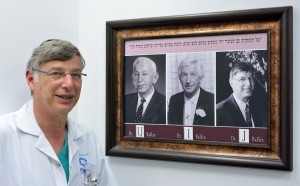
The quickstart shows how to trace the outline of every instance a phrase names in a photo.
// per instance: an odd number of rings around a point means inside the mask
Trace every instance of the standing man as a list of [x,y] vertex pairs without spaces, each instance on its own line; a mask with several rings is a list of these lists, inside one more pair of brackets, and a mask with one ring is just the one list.
[[16,186],[31,185],[59,186],[74,185],[93,185],[108,186],[117,185],[111,173],[108,165],[101,150],[100,144],[92,130],[72,120],[67,116],[76,104],[80,96],[82,81],[82,77],[87,75],[82,72],[85,66],[85,62],[79,50],[74,45],[67,41],[55,39],[45,41],[33,51],[32,55],[28,62],[26,72],[26,79],[32,95],[32,100],[28,101],[20,110],[0,117],[0,159],[1,163],[0,170],[0,185],[12,185]]
[[165,96],[161,94],[155,89],[154,85],[157,81],[159,79],[159,75],[157,71],[155,63],[150,58],[144,57],[139,57],[134,60],[133,66],[133,72],[131,76],[133,84],[137,92],[125,95],[125,122],[130,123],[143,123],[162,124],[166,124],[166,105]]
[[191,58],[185,58],[181,63],[178,68],[178,76],[181,84],[184,91],[171,96],[169,105],[168,120],[168,124],[199,125],[203,125],[214,126],[214,94],[207,91],[200,87],[201,82],[204,76],[202,64],[197,59]]
[[261,104],[256,102],[252,95],[254,88],[255,84],[254,77],[254,70],[252,66],[247,63],[243,62],[237,62],[232,68],[230,72],[229,82],[233,92],[228,98],[224,100],[217,104],[217,125],[220,126],[250,127],[267,127],[266,105]]

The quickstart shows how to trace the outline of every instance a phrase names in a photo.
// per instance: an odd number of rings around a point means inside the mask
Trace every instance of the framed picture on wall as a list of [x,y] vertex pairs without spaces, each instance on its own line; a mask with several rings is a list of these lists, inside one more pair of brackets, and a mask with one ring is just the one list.
[[292,170],[292,7],[277,7],[271,8],[193,15],[128,20],[108,21],[107,26],[107,132],[106,155],[116,156],[225,165],[243,166],[284,170]]

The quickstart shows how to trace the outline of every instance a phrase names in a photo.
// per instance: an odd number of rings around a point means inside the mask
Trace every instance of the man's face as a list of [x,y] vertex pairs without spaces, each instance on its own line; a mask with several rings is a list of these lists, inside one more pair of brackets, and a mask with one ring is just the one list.
[[147,62],[139,62],[134,66],[133,71],[132,78],[133,84],[140,96],[144,98],[149,95],[153,87],[153,83],[154,85],[158,79],[158,75],[153,69],[151,66],[151,63]]
[[63,114],[65,115],[69,113],[78,101],[80,95],[82,82],[81,80],[75,81],[69,73],[81,73],[80,57],[76,56],[69,60],[61,62],[57,60],[48,62],[40,66],[39,70],[51,73],[56,72],[63,72],[68,74],[63,77],[58,79],[54,79],[53,76],[49,76],[45,74],[39,73],[38,80],[34,80],[30,73],[27,73],[27,80],[31,89],[33,92],[33,96],[35,109],[38,109],[46,114]]
[[202,78],[202,76],[199,68],[197,68],[197,65],[193,64],[188,66],[183,66],[181,69],[180,80],[183,90],[184,88],[185,95],[189,98],[193,97],[196,94],[201,82]]
[[252,91],[254,90],[254,81],[252,72],[239,71],[241,72],[237,72],[230,80],[230,84],[233,90],[234,95],[238,97],[241,100],[245,102],[247,102],[249,97],[252,95]]

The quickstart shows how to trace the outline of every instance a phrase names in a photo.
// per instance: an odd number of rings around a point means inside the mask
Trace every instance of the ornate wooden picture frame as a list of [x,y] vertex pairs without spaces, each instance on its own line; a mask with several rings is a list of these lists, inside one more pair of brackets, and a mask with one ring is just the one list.
[[[106,155],[111,156],[120,156],[138,158],[250,167],[284,170],[292,171],[292,91],[292,61],[293,57],[292,38],[292,7],[276,7],[259,9],[180,16],[111,21],[106,23],[107,29],[107,84]],[[252,112],[249,121],[246,114],[240,114],[241,121],[236,120],[245,103],[238,101],[239,95],[236,91],[236,86],[243,85],[249,94],[247,98]],[[235,71],[241,64],[249,67],[252,71],[246,71],[247,76],[236,77],[241,70]],[[231,114],[229,105],[230,101],[241,110]],[[146,104],[138,115],[140,99],[145,97]],[[188,66],[186,61],[200,61],[198,66]],[[190,99],[189,95],[193,95],[197,100],[188,104]],[[193,73],[196,68],[198,73]]]

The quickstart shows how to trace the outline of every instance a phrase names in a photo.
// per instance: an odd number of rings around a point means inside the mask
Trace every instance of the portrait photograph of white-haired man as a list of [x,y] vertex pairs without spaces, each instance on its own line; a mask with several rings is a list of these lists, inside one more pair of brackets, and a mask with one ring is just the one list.
[[145,56],[125,56],[125,63],[124,67],[125,71],[125,90],[124,113],[124,119],[125,123],[164,124],[166,124],[166,105],[165,90],[166,92],[165,83],[165,59],[166,59],[165,55],[149,55]]
[[168,117],[168,124],[187,125],[197,125],[214,126],[214,107],[215,103],[214,98],[214,75],[215,57],[214,53],[206,52],[200,53],[191,53],[171,54],[167,56],[168,72],[167,80],[168,84]]

